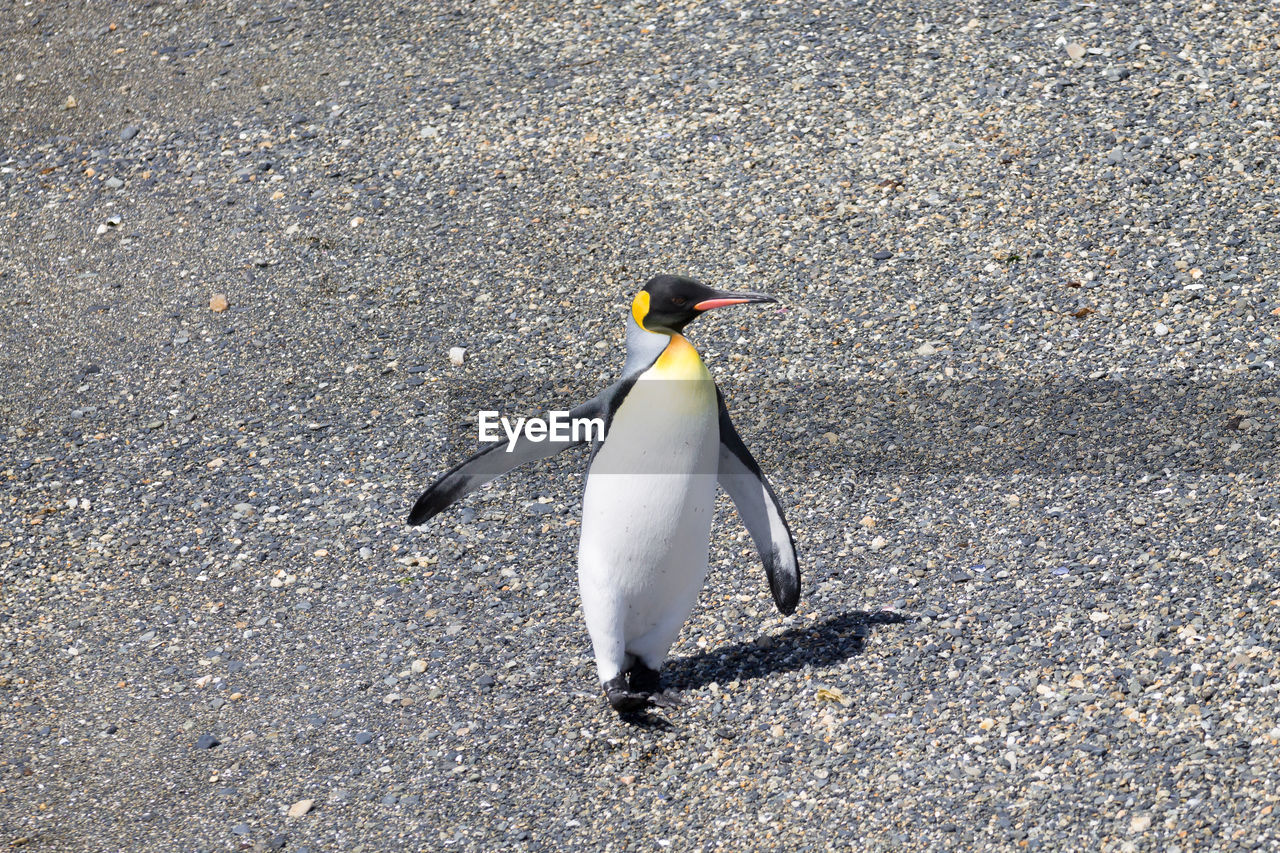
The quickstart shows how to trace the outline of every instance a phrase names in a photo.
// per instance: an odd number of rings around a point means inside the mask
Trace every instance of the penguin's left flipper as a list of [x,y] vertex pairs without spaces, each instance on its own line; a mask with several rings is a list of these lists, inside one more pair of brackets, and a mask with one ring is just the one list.
[[[569,448],[586,443],[586,439],[559,441],[550,439],[537,442],[519,436],[513,441],[501,441],[490,444],[439,477],[416,501],[408,518],[408,525],[421,525],[467,494],[523,464],[555,455]],[[571,423],[578,419],[607,418],[615,386],[611,386],[605,392],[571,410],[568,416]]]
[[782,508],[776,495],[734,427],[725,404],[723,395],[717,387],[720,441],[717,480],[733,501],[761,556],[775,603],[782,614],[791,614],[797,608],[800,591],[800,572],[793,539]]

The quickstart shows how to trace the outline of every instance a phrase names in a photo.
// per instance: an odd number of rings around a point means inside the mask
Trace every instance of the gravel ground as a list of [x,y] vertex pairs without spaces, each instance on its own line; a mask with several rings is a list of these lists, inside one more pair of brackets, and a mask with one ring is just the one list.
[[[818,9],[800,4],[317,3],[51,2],[12,4],[0,21],[0,442],[0,841],[35,850],[750,849],[1277,850],[1280,492],[1276,474],[1280,300],[1278,17],[1272,3],[981,4],[927,0]],[[480,493],[421,530],[402,526],[409,505],[429,479],[472,447],[464,412],[478,393],[543,405],[601,388],[619,369],[623,310],[641,281],[659,271],[778,294],[787,309],[723,312],[690,330],[789,511],[806,576],[798,614],[777,616],[746,533],[723,503],[705,597],[675,648],[667,679],[688,702],[639,726],[619,721],[598,691],[572,569],[583,455],[546,462]]]

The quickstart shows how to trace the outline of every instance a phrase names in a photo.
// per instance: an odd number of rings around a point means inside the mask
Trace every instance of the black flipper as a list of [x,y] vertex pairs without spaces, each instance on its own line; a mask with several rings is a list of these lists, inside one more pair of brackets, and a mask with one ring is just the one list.
[[[441,476],[416,500],[408,519],[408,525],[420,525],[436,515],[460,498],[523,464],[555,455],[571,447],[586,444],[585,440],[554,441],[549,438],[540,442],[527,441],[521,434],[514,442],[503,440],[487,446]],[[606,424],[616,406],[614,402],[623,383],[615,383],[599,395],[569,411],[569,418],[603,418]]]
[[792,536],[780,503],[757,463],[737,433],[726,408],[723,395],[717,387],[720,441],[718,468],[718,481],[732,499],[761,556],[775,603],[782,614],[791,614],[797,608],[800,592],[800,571]]

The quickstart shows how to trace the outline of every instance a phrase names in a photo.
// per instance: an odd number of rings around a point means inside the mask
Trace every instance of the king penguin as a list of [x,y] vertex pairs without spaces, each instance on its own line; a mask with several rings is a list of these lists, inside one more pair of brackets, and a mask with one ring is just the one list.
[[[633,300],[628,320],[626,360],[620,380],[570,412],[570,418],[599,418],[605,426],[603,441],[595,435],[584,493],[577,571],[583,609],[601,683],[610,705],[620,713],[636,712],[650,704],[670,704],[672,694],[661,691],[660,667],[691,611],[707,575],[711,527],[717,483],[730,495],[760,554],[775,604],[783,614],[793,613],[799,600],[800,572],[792,536],[777,496],[732,424],[723,396],[683,330],[702,313],[723,307],[777,301],[761,293],[721,291],[689,278],[662,274],[649,280]],[[530,441],[522,435],[490,445],[439,477],[415,502],[407,523],[422,524],[471,491],[528,461],[547,457],[586,441]]]

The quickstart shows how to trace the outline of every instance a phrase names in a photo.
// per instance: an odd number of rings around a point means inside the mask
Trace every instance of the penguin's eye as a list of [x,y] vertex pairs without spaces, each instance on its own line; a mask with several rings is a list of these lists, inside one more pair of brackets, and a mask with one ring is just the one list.
[[688,300],[684,297],[680,296],[676,296],[671,298],[671,303],[678,307],[685,305]]

